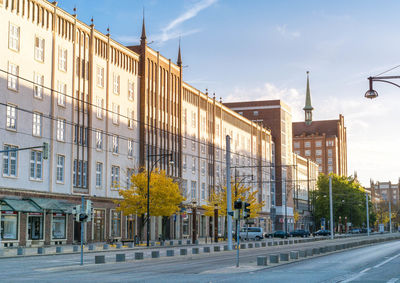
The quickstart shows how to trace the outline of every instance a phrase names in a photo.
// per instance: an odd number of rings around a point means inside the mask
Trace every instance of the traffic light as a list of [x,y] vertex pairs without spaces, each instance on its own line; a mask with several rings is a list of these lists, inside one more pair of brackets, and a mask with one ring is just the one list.
[[88,217],[88,215],[84,213],[80,213],[79,216],[79,222],[85,222]]
[[79,216],[81,212],[81,207],[82,206],[78,205],[74,207],[72,213],[73,214],[75,215],[75,221],[79,222],[80,220],[79,221]]
[[43,159],[46,159],[47,161],[49,154],[49,144],[47,142],[43,142]]
[[243,218],[246,219],[250,217],[250,208],[248,208],[250,205],[250,203],[248,203],[244,202],[243,205]]
[[86,207],[85,212],[87,216],[88,216],[86,221],[88,222],[92,221],[92,201],[88,200],[86,200],[86,205],[85,209]]
[[234,202],[234,209],[241,209],[242,207],[242,203],[241,199],[238,199],[238,200]]
[[237,220],[240,218],[240,210],[239,209],[235,209],[234,212],[233,218]]

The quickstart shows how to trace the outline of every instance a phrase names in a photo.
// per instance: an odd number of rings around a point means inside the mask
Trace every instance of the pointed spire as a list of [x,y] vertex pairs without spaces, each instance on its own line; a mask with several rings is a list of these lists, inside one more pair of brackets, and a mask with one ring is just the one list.
[[180,37],[179,39],[179,45],[178,52],[177,65],[181,67],[182,65],[181,53],[181,49],[180,44],[181,46],[180,41]]
[[303,109],[305,112],[305,121],[306,125],[311,125],[312,121],[312,110],[314,109],[311,104],[311,98],[309,82],[309,71],[307,71],[307,80],[306,97],[305,106]]
[[144,6],[143,9],[143,17],[142,28],[141,41],[145,43],[146,44],[147,37],[146,36],[145,25],[145,21]]

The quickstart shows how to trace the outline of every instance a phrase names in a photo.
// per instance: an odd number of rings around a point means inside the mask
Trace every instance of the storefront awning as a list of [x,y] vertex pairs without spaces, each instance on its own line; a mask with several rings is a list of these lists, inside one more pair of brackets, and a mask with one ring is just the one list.
[[75,205],[65,202],[59,201],[54,199],[38,198],[31,198],[29,199],[44,210],[50,210],[54,212],[69,213],[73,212],[72,211],[72,207]]
[[[6,210],[5,209],[3,209],[8,207],[9,208],[13,211],[28,212],[41,213],[42,211],[39,207],[30,201],[29,200],[13,199],[5,198],[0,200],[2,204],[2,210]],[[3,206],[4,204],[4,208],[3,208]]]

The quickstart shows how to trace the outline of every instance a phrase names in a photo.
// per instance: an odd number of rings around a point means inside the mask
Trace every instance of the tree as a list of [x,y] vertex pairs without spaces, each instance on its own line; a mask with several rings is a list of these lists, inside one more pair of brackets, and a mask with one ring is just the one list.
[[[243,185],[237,185],[237,194],[235,197],[235,187],[232,187],[232,198],[231,196],[232,202],[231,206],[233,210],[235,200],[241,199],[243,203],[244,202],[250,203],[250,218],[256,218],[261,210],[265,203],[264,201],[258,203],[257,196],[257,191],[251,192],[251,187],[246,187]],[[218,190],[212,193],[206,205],[202,205],[205,210],[205,215],[209,216],[213,216],[214,214],[215,205],[217,205],[218,211],[219,216],[227,216],[227,191],[225,186],[220,190]]]
[[[350,177],[339,176],[335,174],[331,174],[332,178],[332,198],[334,222],[335,224],[339,223],[339,215],[343,220],[346,215],[348,220],[353,226],[360,227],[366,223],[366,204],[365,189],[356,181]],[[320,174],[317,183],[317,190],[313,192],[311,199],[315,210],[314,214],[317,226],[319,226],[321,218],[325,218],[327,223],[330,218],[329,191],[329,175]],[[375,222],[375,215],[371,201],[368,201],[369,209],[369,215],[370,225]]]
[[[156,169],[151,172],[150,185],[150,216],[161,216],[163,229],[162,230],[163,238],[165,238],[166,228],[166,224],[169,217],[180,210],[179,205],[184,199],[180,193],[178,184],[173,182],[172,178],[169,178],[163,170]],[[132,175],[130,179],[131,186],[128,188],[119,188],[119,194],[123,199],[115,201],[118,205],[117,210],[122,211],[125,215],[134,214],[140,216],[142,220],[140,230],[140,235],[142,233],[144,225],[148,220],[146,216],[147,212],[147,193],[148,177],[146,169],[140,172]]]

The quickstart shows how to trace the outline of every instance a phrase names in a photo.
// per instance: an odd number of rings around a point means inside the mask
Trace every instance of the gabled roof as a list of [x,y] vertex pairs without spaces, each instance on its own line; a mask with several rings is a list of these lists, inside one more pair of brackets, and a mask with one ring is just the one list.
[[325,133],[327,137],[328,136],[338,136],[337,128],[338,128],[337,124],[341,121],[339,120],[321,120],[319,121],[313,121],[310,125],[306,125],[306,123],[304,122],[293,122],[292,125],[293,136],[300,136],[303,134],[308,135],[317,134],[321,135]]

